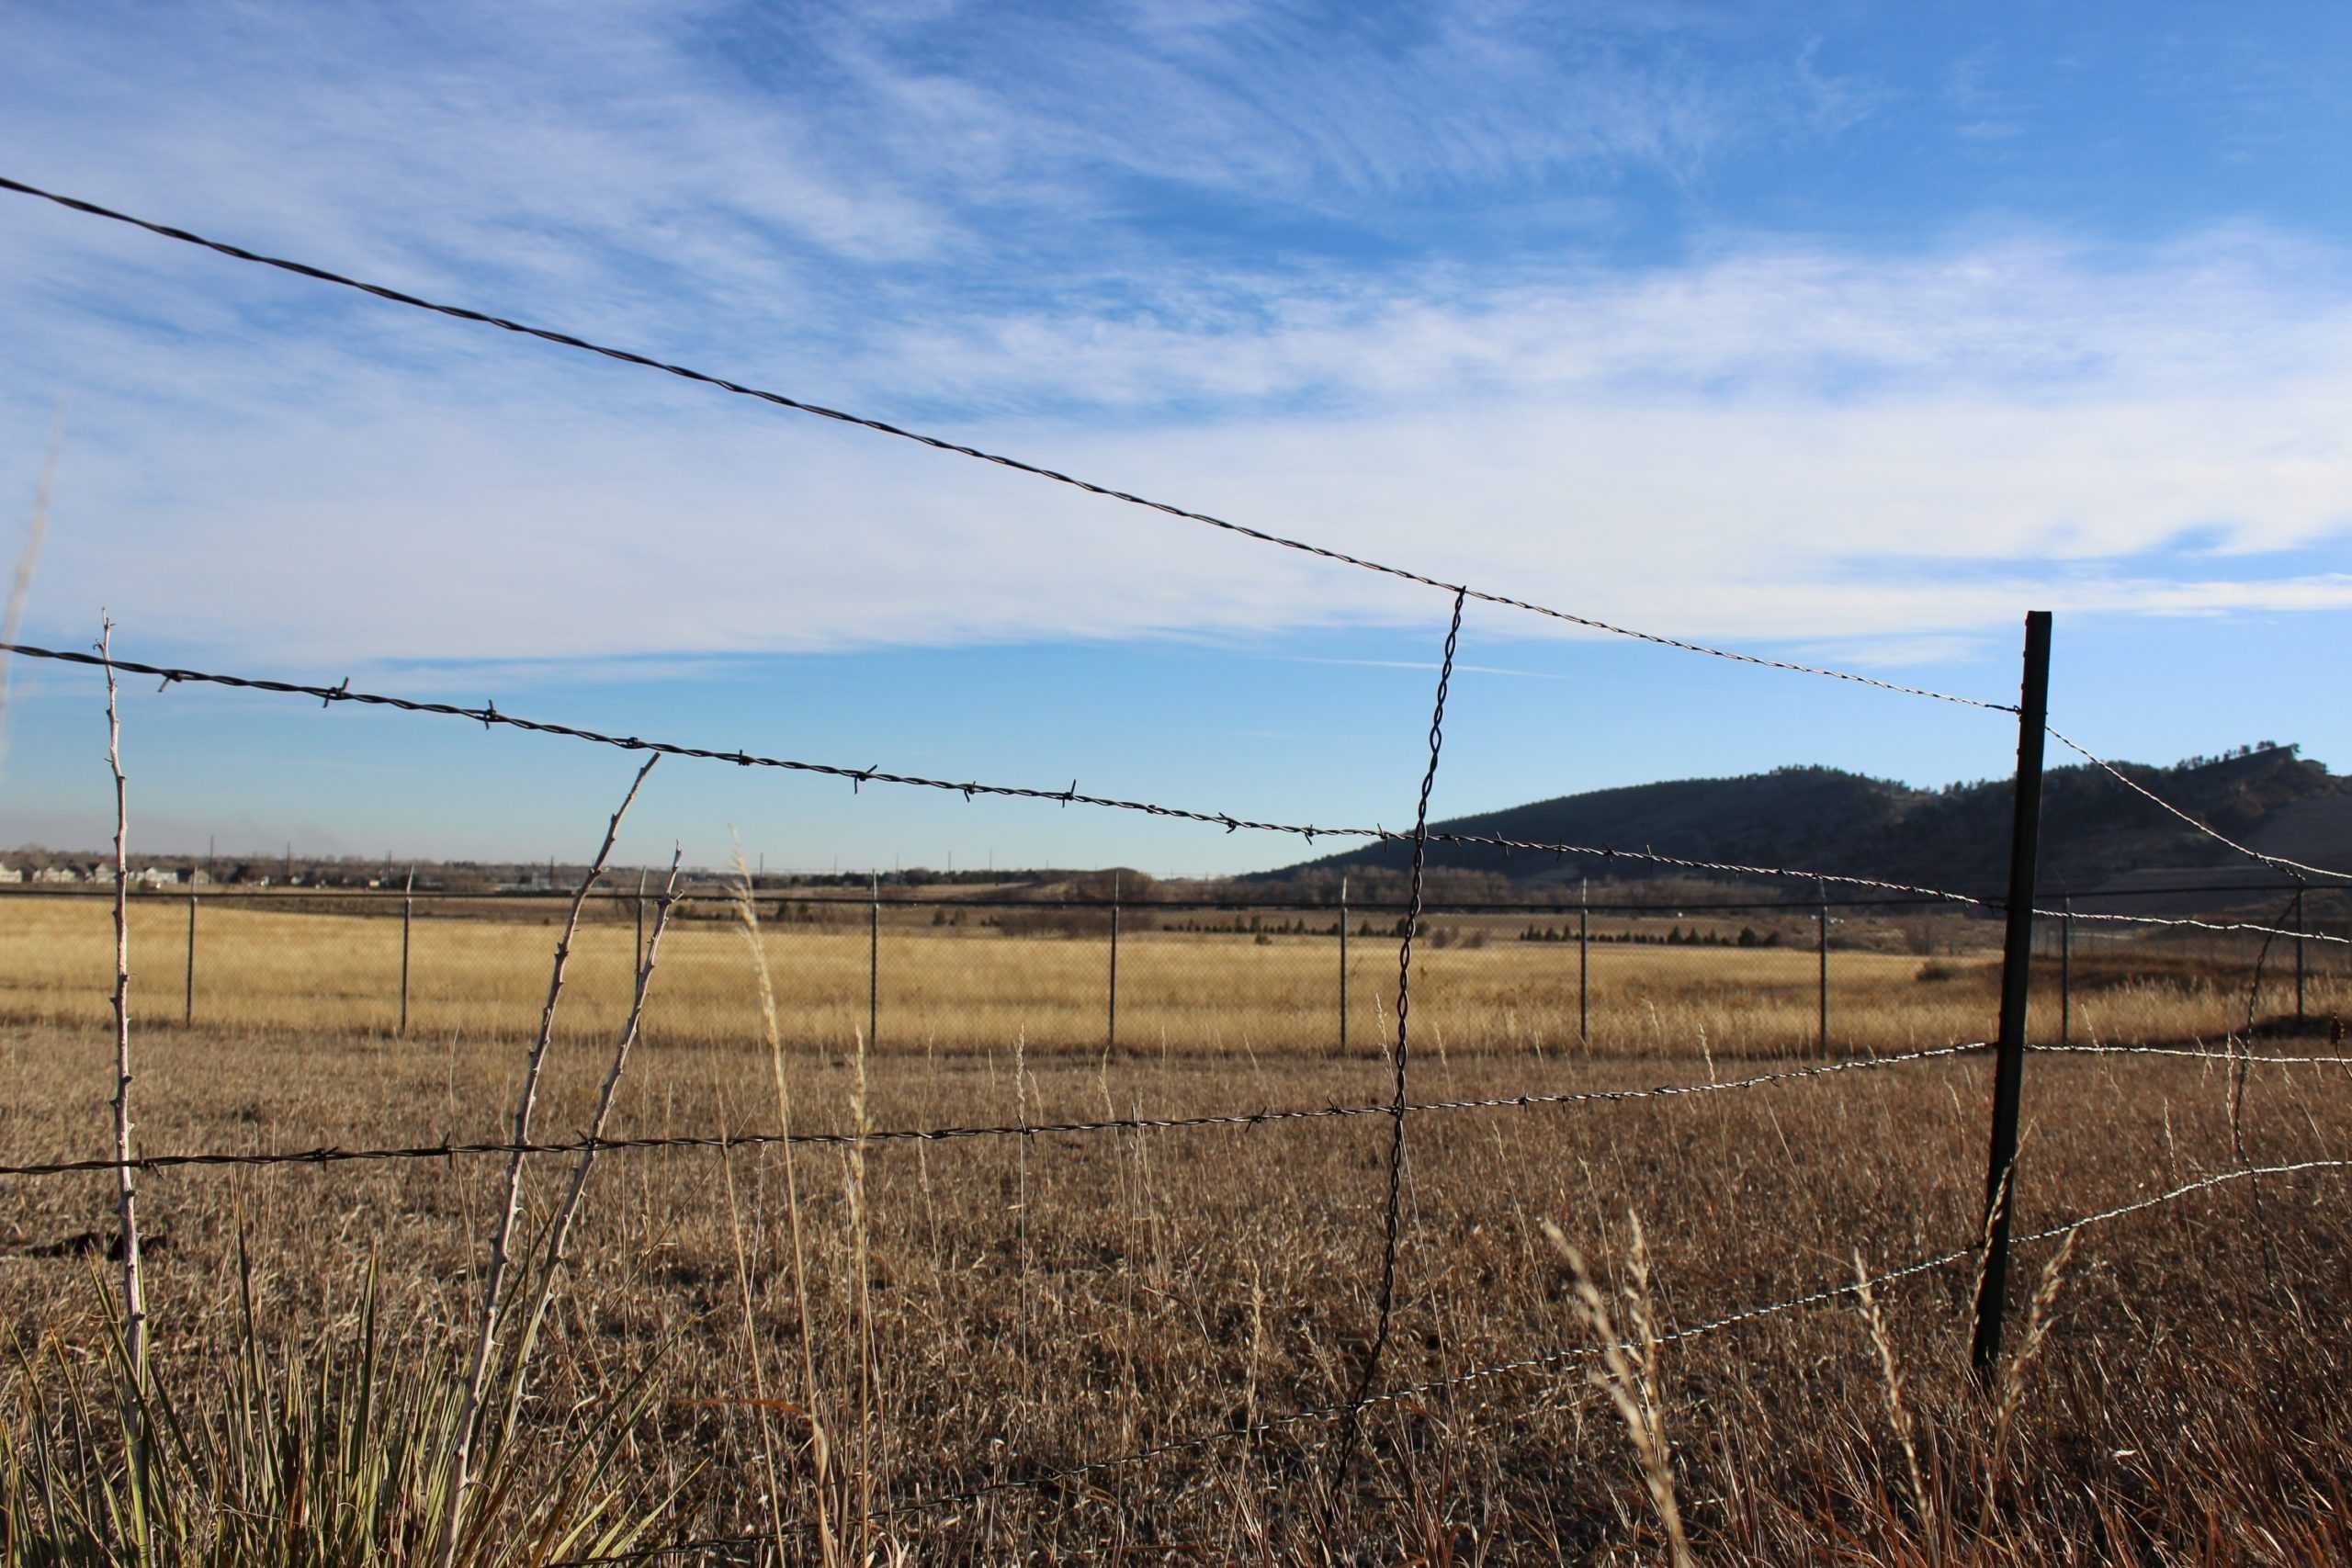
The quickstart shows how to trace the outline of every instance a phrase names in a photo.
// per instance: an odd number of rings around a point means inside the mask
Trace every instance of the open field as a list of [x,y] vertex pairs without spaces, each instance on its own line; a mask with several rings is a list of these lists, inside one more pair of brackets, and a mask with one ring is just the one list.
[[[658,1357],[657,1398],[625,1450],[633,1489],[678,1495],[678,1528],[724,1537],[769,1527],[765,1420],[794,1562],[814,1558],[806,1408],[826,1410],[837,1453],[862,1459],[878,1508],[1279,1418],[1347,1399],[1373,1324],[1388,1122],[1379,1116],[1259,1126],[1021,1136],[795,1155],[817,1398],[804,1383],[781,1150],[615,1152],[601,1161],[526,1419],[543,1431],[592,1421],[638,1365]],[[2009,1449],[1989,1459],[1986,1407],[1963,1379],[1968,1267],[1925,1271],[1882,1292],[1941,1527],[1977,1545],[1949,1562],[2324,1562],[2351,1545],[2340,1478],[2352,1472],[2346,1171],[2245,1181],[2085,1231]],[[1981,1206],[1988,1060],[1979,1056],[1888,1066],[1716,1095],[1415,1117],[1397,1321],[1383,1385],[1411,1385],[1589,1344],[1539,1224],[1552,1220],[1621,1280],[1638,1213],[1668,1332],[1851,1280],[1857,1249],[1874,1270],[1968,1246]],[[914,1561],[1657,1562],[1659,1538],[1622,1427],[1573,1359],[1376,1406],[1328,1541],[1312,1529],[1337,1424],[1315,1419],[1067,1479],[876,1519],[868,1545]],[[407,1357],[454,1354],[503,1162],[460,1158],[156,1174],[142,1184],[160,1375],[187,1380],[234,1337],[237,1240],[249,1247],[262,1320],[293,1344],[349,1333],[362,1274],[372,1264]],[[279,918],[234,1003],[243,1022],[145,1032],[138,1045],[141,1148],[259,1150],[502,1136],[537,996],[484,964],[479,991],[411,1041],[304,1025],[300,996],[356,976],[311,916]],[[1886,1413],[1876,1351],[1849,1297],[1710,1331],[1665,1349],[1661,1394],[1683,1510],[1703,1562],[1938,1561]],[[1203,1036],[1120,1055],[1029,1055],[1011,1010],[953,1043],[901,1041],[872,1063],[863,1115],[875,1127],[1166,1116],[1380,1100],[1386,1087],[1370,1008],[1354,1058],[1265,1049],[1223,1055]],[[2161,1057],[2032,1058],[2020,1230],[2143,1197],[2234,1163],[2228,1070]],[[1753,1047],[1739,984],[1677,1001],[1669,1058],[1536,1050],[1471,1022],[1509,1019],[1535,954],[1498,944],[1425,953],[1437,1019],[1452,976],[1459,1022],[1417,1033],[1417,1100],[1707,1082],[1690,1021]],[[623,1086],[616,1134],[772,1129],[766,1052],[670,1018],[741,983],[741,938],[690,930],[664,953],[649,1037]],[[104,1390],[97,1293],[71,1237],[109,1233],[111,1179],[91,1174],[0,1183],[0,1311],[20,1343],[59,1345]],[[100,1150],[112,1048],[103,1029],[17,1023],[0,1031],[0,1145],[17,1162]],[[865,957],[851,935],[770,931],[794,1047],[786,1062],[801,1131],[854,1127],[853,1005],[808,1006]],[[2255,1066],[2241,1115],[2245,1156],[2258,1165],[2352,1154],[2352,1077],[2339,1067]],[[539,1114],[550,1137],[585,1125],[628,931],[593,930]],[[1135,944],[1194,958],[1188,983],[1257,1000],[1271,1042],[1298,979],[1252,942],[1167,937]],[[1905,1042],[1983,1037],[1990,995],[1974,981],[1917,982],[1918,959],[1884,959]],[[15,1000],[98,989],[62,960],[87,932],[10,946]],[[1076,943],[904,935],[1012,954],[1034,985]],[[1701,952],[1770,987],[1794,954]],[[854,1418],[860,1300],[874,1347],[870,1415]],[[171,909],[141,910],[141,953],[172,954]],[[478,931],[448,931],[444,965],[481,949]],[[561,1173],[539,1170],[531,1212],[544,1219]],[[2051,1247],[2022,1255],[2021,1303]],[[1366,985],[1395,953],[1365,942]]]
[[[1576,942],[1519,941],[1526,917],[1437,916],[1416,957],[1414,1008],[1421,1048],[1431,1054],[1542,1058],[1580,1049],[1661,1056],[1768,1057],[1818,1049],[1818,969],[1810,919],[1597,920],[1596,936],[1708,930],[1726,939],[1751,923],[1781,939],[1772,947],[1642,945],[1602,940],[1590,946],[1588,1010],[1580,1014]],[[1110,1040],[1108,919],[1098,911],[998,912],[1005,926],[933,924],[933,910],[887,909],[877,952],[869,950],[864,910],[852,907],[823,922],[769,924],[763,933],[787,1040],[802,1047],[845,1052],[869,1021],[869,964],[880,976],[874,1047],[880,1055],[1005,1051],[1097,1055]],[[1327,916],[1274,912],[1258,934],[1161,930],[1186,918],[1136,911],[1119,942],[1117,1048],[1125,1053],[1216,1055],[1339,1052],[1341,984],[1338,938]],[[401,934],[398,905],[262,898],[206,900],[199,908],[195,1019],[250,1038],[328,1032],[390,1033],[400,1021]],[[2252,994],[2259,945],[2077,933],[2071,1039],[2120,1043],[2210,1040],[2293,1006],[2291,959],[2274,949]],[[1902,1051],[1988,1038],[1997,1004],[1997,930],[1990,921],[1939,920],[1909,953],[1892,922],[1841,919],[1828,964],[1831,1051]],[[560,903],[429,903],[411,936],[411,1040],[525,1038],[535,1026]],[[99,898],[0,898],[0,1021],[98,1026],[109,1016],[110,907]],[[732,920],[695,917],[672,926],[649,1036],[668,1043],[743,1043],[760,1036],[755,988]],[[581,934],[563,1019],[585,1038],[609,1033],[626,1015],[637,936],[627,903],[595,905]],[[182,1018],[189,933],[186,900],[149,897],[133,901],[134,998],[151,1026]],[[1360,933],[1350,943],[1346,984],[1350,1054],[1376,1053],[1394,1028],[1395,940]],[[2340,949],[2312,945],[2306,1006],[2316,1016],[2344,1010],[2349,997]],[[2032,1025],[2036,1039],[2059,1039],[2057,965],[2045,958]]]

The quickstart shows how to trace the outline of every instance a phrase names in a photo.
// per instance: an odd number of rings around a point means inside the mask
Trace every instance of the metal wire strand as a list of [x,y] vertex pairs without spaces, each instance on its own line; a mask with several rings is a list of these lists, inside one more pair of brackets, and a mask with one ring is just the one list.
[[2028,1051],[2052,1054],[2148,1055],[2209,1061],[2235,1066],[2307,1066],[2311,1065],[2352,1066],[2352,1055],[2310,1055],[2256,1054],[2247,1052],[2221,1052],[2175,1047],[2093,1043],[2029,1044],[2025,1047]]
[[2054,726],[2045,726],[2049,734],[2130,790],[2146,799],[2206,837],[2251,860],[2287,873],[2300,882],[2307,875],[2352,882],[2352,872],[2326,868],[2262,852],[2228,837],[2193,815],[2122,773],[2117,766],[2096,754]]
[[[304,1165],[317,1167],[389,1160],[421,1160],[508,1155],[573,1155],[587,1151],[632,1152],[669,1149],[736,1150],[776,1145],[843,1147],[954,1142],[982,1138],[1256,1127],[1298,1122],[1396,1115],[1396,1104],[1384,1102],[1170,1117],[874,1130],[863,1134],[833,1133],[673,1134],[523,1143],[481,1142],[354,1148],[329,1146],[286,1152],[206,1151],[141,1156],[127,1162],[101,1158],[0,1165],[0,1179],[49,1177],[130,1168],[141,1171]],[[1573,1090],[1408,1102],[1405,1113],[1600,1105],[1746,1090],[1859,1071],[1953,1057],[1987,1051],[1985,1043],[1969,1043],[1891,1055],[1860,1056],[1744,1077],[1624,1089]]]
[[[331,686],[164,666],[117,658],[111,662],[117,671],[158,677],[165,686],[187,682],[314,698],[325,705],[343,703],[459,718],[489,728],[506,728],[639,751],[839,778],[859,789],[868,782],[931,789],[965,795],[1017,798],[1125,811],[1223,828],[1228,834],[1244,829],[1296,836],[1311,845],[1319,837],[1411,844],[1415,836],[1381,828],[1281,823],[1162,804],[1084,794],[1075,787],[1054,789],[937,778],[694,746],[615,734],[503,712],[491,701],[479,709],[351,689],[348,679]],[[1430,829],[1427,843],[1498,848],[1509,852],[1618,860],[1724,874],[1833,885],[1928,898],[1990,911],[2001,908],[2000,901],[1923,885],[1814,870],[1718,862],[1609,846],[1516,840],[1492,835]],[[2352,946],[2352,938],[2319,932],[2299,932],[2252,922],[2211,922],[2191,919],[2077,912],[2075,919],[2300,937],[2308,942]],[[96,667],[104,662],[93,655],[21,643],[0,642],[0,653]],[[2062,911],[2037,909],[2036,913],[2056,918]]]
[[[1402,1213],[1402,1181],[1407,1151],[1411,963],[1422,908],[1430,803],[1442,752],[1444,712],[1456,653],[1465,597],[1466,591],[1457,592],[1443,648],[1428,737],[1428,758],[1417,801],[1407,908],[1399,950],[1394,1066],[1394,1089],[1383,1252],[1374,1334],[1353,1401],[1359,1410],[1376,1386],[1392,1329]],[[1337,1461],[1330,1472],[1327,1515],[1335,1514],[1361,1428],[1357,1414],[1348,1416]]]
[[[1068,1482],[1227,1442],[1253,1440],[1271,1433],[1332,1419],[1362,1407],[1351,1402],[1306,1409],[1265,1421],[1194,1435],[1129,1452],[904,1502],[876,1512],[876,1517],[894,1517],[966,1505],[1004,1493],[1057,1488]],[[1679,1343],[1778,1314],[1891,1286],[1973,1258],[1982,1242],[1913,1261],[1861,1280],[1852,1279],[1725,1314],[1657,1336],[1659,1344]],[[2080,1229],[2182,1200],[2203,1190],[2254,1178],[2352,1169],[2352,1159],[2328,1158],[2223,1171],[2189,1181],[2150,1197],[2085,1214],[2012,1238],[2015,1246],[2039,1245]],[[1544,1371],[1594,1356],[1597,1347],[1576,1346],[1482,1366],[1433,1381],[1387,1391],[1363,1402],[1363,1406],[1393,1404],[1442,1395],[1470,1384],[1512,1374]],[[547,1568],[594,1568],[599,1565],[649,1561],[666,1556],[730,1552],[775,1543],[772,1532],[652,1545],[616,1554],[560,1560]],[[1642,1348],[1629,1340],[1619,1347],[1629,1352]]]
[[1741,663],[1820,677],[1976,708],[2013,713],[2010,705],[1904,684],[1840,670],[1761,657],[1631,628],[1498,593],[1459,587],[1425,574],[1243,525],[1078,478],[1039,464],[984,450],[629,351],[465,307],[443,303],[289,259],[273,256],[0,175],[0,188],[239,260],[354,290],[385,300],[625,363],[769,404],[916,443],[937,451],[978,460],[1272,546],[1600,632]]

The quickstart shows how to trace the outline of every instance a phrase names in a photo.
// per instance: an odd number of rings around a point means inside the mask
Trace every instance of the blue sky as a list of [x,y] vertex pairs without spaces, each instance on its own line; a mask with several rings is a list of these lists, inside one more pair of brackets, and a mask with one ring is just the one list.
[[[616,342],[1272,529],[1630,626],[1999,699],[2013,693],[2023,611],[2057,611],[2056,718],[2106,752],[2155,761],[2270,738],[2352,767],[2352,724],[2324,684],[2352,642],[2352,215],[2337,169],[2350,15],[2338,6],[1132,6],[989,7],[904,6],[17,6],[0,62],[0,172],[268,251]],[[54,428],[64,432],[26,638],[81,646],[108,607],[125,655],[447,698],[717,747],[1123,795],[1293,820],[1408,822],[1444,599],[959,459],[347,295],[8,197],[0,206],[0,529],[21,536]],[[1468,620],[1436,808],[1451,815],[1587,787],[1817,761],[1927,784],[2005,773],[2015,739],[1998,717],[1477,613]],[[139,694],[126,719],[143,841],[411,854],[585,853],[627,761],[562,742],[218,693]],[[972,803],[665,763],[623,852],[722,859],[729,824],[772,865],[1125,863],[1174,874],[1279,863],[1294,846],[1075,810]],[[19,664],[13,674],[0,840],[96,844],[108,822],[94,682]]]

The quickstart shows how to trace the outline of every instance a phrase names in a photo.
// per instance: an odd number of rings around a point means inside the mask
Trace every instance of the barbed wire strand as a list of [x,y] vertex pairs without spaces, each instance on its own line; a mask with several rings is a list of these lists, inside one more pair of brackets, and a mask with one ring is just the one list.
[[[1254,1440],[1268,1434],[1346,1415],[1353,1402],[1306,1409],[1269,1420],[1193,1435],[1119,1455],[985,1483],[931,1497],[911,1499],[876,1512],[876,1519],[934,1512],[1009,1492],[1053,1489],[1069,1481],[1229,1442]],[[1981,1242],[1915,1261],[1863,1280],[1849,1280],[1725,1314],[1657,1336],[1659,1345],[1679,1343],[1781,1314],[1894,1285],[1975,1258]],[[2352,1159],[2328,1158],[2229,1170],[2197,1179],[2155,1195],[2082,1215],[2013,1238],[2012,1246],[2033,1246],[2248,1178],[2352,1169]],[[1445,1394],[1466,1385],[1503,1376],[1546,1370],[1593,1356],[1596,1347],[1577,1346],[1479,1367],[1423,1383],[1403,1386],[1372,1396],[1365,1405],[1395,1404]],[[737,1551],[776,1543],[773,1532],[651,1545],[618,1553],[559,1560],[546,1568],[592,1568],[670,1556]],[[1631,1351],[1640,1348],[1628,1341],[1620,1348]]]
[[2241,1052],[2222,1052],[2177,1047],[2093,1043],[2027,1044],[2027,1051],[2057,1055],[2147,1055],[2207,1061],[2228,1066],[2352,1066],[2352,1055],[2309,1055]]
[[986,463],[1309,556],[1600,632],[1741,663],[1826,678],[1980,709],[2014,713],[2014,706],[1874,678],[1850,671],[1761,657],[1643,631],[1502,594],[1458,586],[1424,574],[1090,481],[1053,468],[746,384],[685,366],[462,306],[439,302],[295,260],[274,256],[0,175],[0,188],[235,259],[360,292],[380,299],[667,374],[699,385]]
[[[1323,838],[1409,844],[1413,835],[1380,828],[1285,823],[1080,792],[1075,784],[1058,789],[945,779],[737,751],[729,751],[611,733],[499,711],[491,700],[479,708],[351,689],[347,679],[334,685],[288,682],[115,659],[116,670],[160,678],[165,687],[185,682],[312,698],[326,705],[345,703],[413,714],[438,716],[638,751],[842,779],[857,789],[869,783],[933,789],[973,798],[983,795],[1114,809],[1222,828],[1291,835],[1309,843]],[[1430,829],[1428,842],[1499,849],[1510,852],[1629,861],[1682,870],[1848,886],[1933,899],[1992,912],[2003,907],[1998,900],[1919,884],[1815,870],[1713,861],[1603,845],[1518,840],[1494,835]],[[2295,937],[2328,944],[2352,946],[2352,937],[2296,931],[2259,924],[2076,911],[2077,919]],[[93,655],[23,643],[0,642],[0,652],[96,668],[102,661]],[[2064,912],[2039,908],[2036,913],[2056,919]]]
[[[1406,913],[1403,918],[1398,960],[1392,1116],[1384,1240],[1374,1332],[1352,1402],[1358,1413],[1376,1387],[1392,1330],[1403,1202],[1402,1184],[1407,1150],[1411,968],[1423,897],[1430,803],[1442,752],[1444,712],[1458,643],[1465,595],[1457,592],[1443,649],[1428,736],[1428,760],[1418,795]],[[1353,1412],[1346,1418],[1336,1463],[1331,1467],[1324,1522],[1326,1534],[1336,1517],[1360,1432],[1360,1417]]]
[[2200,930],[2208,932],[2259,934],[2268,938],[2287,938],[2331,945],[2352,945],[2352,938],[2318,931],[2306,931],[2253,921],[2208,921],[2201,919],[2036,908],[2035,913],[2040,917],[2140,926]]
[[[207,1151],[141,1156],[128,1162],[99,1158],[0,1165],[0,1178],[41,1178],[129,1168],[148,1171],[218,1167],[323,1166],[379,1161],[421,1160],[506,1155],[568,1156],[588,1151],[628,1152],[670,1149],[736,1150],[776,1145],[864,1146],[908,1143],[933,1144],[994,1137],[1023,1137],[1272,1125],[1295,1122],[1395,1115],[1395,1104],[1383,1102],[1170,1117],[875,1130],[861,1134],[820,1132],[780,1134],[670,1134],[526,1143],[478,1142],[355,1148],[330,1146],[287,1152]],[[1746,1090],[1860,1071],[1967,1055],[1991,1049],[1979,1041],[1889,1055],[1872,1055],[1732,1079],[1702,1081],[1626,1089],[1587,1089],[1418,1101],[1406,1105],[1407,1114],[1618,1103]]]
[[2312,875],[2352,883],[2352,873],[2319,866],[2257,851],[2225,835],[2199,818],[2124,773],[2116,766],[2053,726],[2044,726],[2050,735],[2120,784],[2198,831],[2243,856],[2281,871],[2300,882]]

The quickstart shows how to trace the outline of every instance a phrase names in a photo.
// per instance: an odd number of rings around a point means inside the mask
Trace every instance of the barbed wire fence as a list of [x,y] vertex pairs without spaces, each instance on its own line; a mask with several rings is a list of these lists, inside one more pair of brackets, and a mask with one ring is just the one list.
[[[1997,1337],[2007,1252],[2242,1180],[2352,1169],[2352,1160],[2327,1157],[2256,1167],[2239,1144],[2237,1167],[2018,1237],[2006,1230],[2014,1176],[2015,1088],[2027,1053],[2145,1054],[2218,1061],[2241,1075],[2255,1066],[2347,1066],[2343,1055],[2272,1056],[2170,1046],[2029,1042],[2023,1014],[2036,916],[2260,936],[2268,943],[2281,938],[2352,947],[2352,935],[2306,931],[2299,913],[2293,923],[2040,908],[2034,902],[2032,842],[2044,732],[2202,836],[2303,888],[2314,879],[2352,883],[2352,874],[2268,854],[2230,838],[2048,724],[2038,692],[2048,661],[2044,615],[2040,672],[2030,649],[2025,699],[2012,705],[1824,667],[1775,660],[1616,625],[1160,502],[1053,468],[484,310],[432,300],[0,176],[0,188],[238,260],[677,378],[1015,471],[1236,536],[1446,592],[1453,600],[1412,830],[1280,822],[1216,811],[1059,789],[935,778],[625,736],[502,713],[491,700],[478,709],[325,685],[188,670],[15,642],[0,643],[0,653],[145,676],[174,685],[213,685],[444,716],[644,753],[829,776],[862,789],[871,784],[1136,813],[1223,829],[1408,845],[1411,888],[1399,936],[1391,1094],[1387,1101],[1178,1117],[758,1134],[494,1142],[277,1152],[193,1150],[141,1156],[126,1145],[113,1157],[0,1165],[0,1177],[21,1179],[220,1167],[309,1166],[502,1156],[515,1163],[535,1156],[669,1148],[729,1149],[770,1144],[876,1146],[966,1139],[1225,1128],[1380,1116],[1390,1125],[1374,1324],[1365,1361],[1350,1399],[1044,1472],[901,1499],[886,1515],[934,1509],[1147,1462],[1159,1457],[1316,1422],[1340,1423],[1338,1460],[1325,1478],[1337,1498],[1365,1410],[1508,1375],[1545,1371],[1594,1353],[1594,1347],[1548,1350],[1409,1386],[1383,1386],[1405,1219],[1402,1193],[1410,1119],[1419,1114],[1613,1104],[1747,1090],[1992,1054],[2005,1090],[1997,1101],[1984,1241],[1922,1258],[1866,1280],[1832,1284],[1723,1314],[1666,1336],[1679,1341],[1915,1278],[1976,1258],[1993,1288],[1979,1298],[1977,1327]],[[1724,1081],[1417,1102],[1411,1096],[1411,986],[1430,846],[1477,847],[1856,889],[2002,913],[2008,921],[2000,1033],[1989,1041],[1828,1062]],[[1432,829],[1429,817],[1464,606],[1474,601],[1667,649],[2018,717],[2018,847],[2002,899],[1889,879],[1803,868],[1721,863],[1615,846],[1529,841]],[[696,1554],[709,1560],[775,1541],[774,1533],[676,1541],[569,1565]]]

